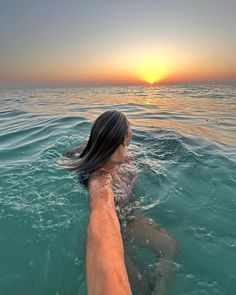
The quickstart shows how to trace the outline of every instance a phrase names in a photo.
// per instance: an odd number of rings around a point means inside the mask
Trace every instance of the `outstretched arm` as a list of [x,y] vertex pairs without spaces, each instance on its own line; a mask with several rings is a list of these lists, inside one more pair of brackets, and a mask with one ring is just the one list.
[[114,195],[111,184],[111,178],[108,174],[96,176],[89,184],[90,204],[90,218],[87,233],[86,259],[87,279],[88,295],[128,295],[132,294],[131,291],[125,266],[123,243],[120,229],[120,225],[115,210],[114,199]]

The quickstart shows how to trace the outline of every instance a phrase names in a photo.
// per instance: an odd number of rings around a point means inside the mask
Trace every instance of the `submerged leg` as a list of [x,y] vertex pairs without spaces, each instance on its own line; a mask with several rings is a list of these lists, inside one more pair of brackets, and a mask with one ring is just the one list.
[[155,272],[155,281],[152,293],[153,294],[163,295],[167,293],[168,286],[172,276],[173,275],[172,262],[178,254],[179,250],[179,245],[176,239],[163,229],[151,219],[140,214],[135,216],[135,218],[127,223],[126,233],[127,239],[133,239],[136,244],[150,249],[158,255]]
[[151,285],[145,276],[143,276],[140,272],[138,268],[135,264],[130,252],[125,249],[125,263],[130,283],[131,281],[131,286],[134,285],[139,291],[140,289],[141,294],[150,294],[151,290]]

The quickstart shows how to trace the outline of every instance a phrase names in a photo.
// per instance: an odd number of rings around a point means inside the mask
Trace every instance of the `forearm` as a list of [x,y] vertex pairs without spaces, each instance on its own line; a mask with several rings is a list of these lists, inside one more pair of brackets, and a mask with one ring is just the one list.
[[87,233],[87,250],[86,254],[87,272],[88,295],[112,294],[117,295],[123,294],[126,295],[131,293],[124,261],[124,254],[122,238],[121,236],[119,222],[115,212],[109,212],[106,210],[103,211],[94,209],[90,215],[90,220]]
[[120,229],[120,225],[115,211],[114,202],[114,195],[110,186],[107,186],[105,190],[104,187],[101,195],[101,188],[97,182],[94,186],[90,187],[90,218],[87,233],[87,243],[86,258],[87,278],[88,294],[91,295],[108,295],[112,294],[116,295],[126,295],[131,294],[131,291],[125,266],[123,243]]

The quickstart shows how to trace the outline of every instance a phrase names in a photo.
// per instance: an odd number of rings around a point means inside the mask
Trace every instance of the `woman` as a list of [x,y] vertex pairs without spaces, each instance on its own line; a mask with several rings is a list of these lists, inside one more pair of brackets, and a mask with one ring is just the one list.
[[[167,286],[172,272],[172,267],[171,263],[178,253],[178,245],[177,241],[150,219],[132,209],[132,189],[135,182],[136,172],[134,160],[131,155],[127,153],[126,149],[129,145],[132,137],[132,132],[129,121],[123,113],[116,110],[112,110],[101,114],[94,122],[88,142],[84,146],[71,151],[66,154],[67,158],[63,164],[69,170],[79,172],[82,183],[88,188],[90,196],[90,211],[96,206],[101,207],[105,204],[112,216],[111,220],[117,227],[117,236],[119,236],[119,223],[121,226],[122,237],[124,241],[133,241],[137,244],[148,248],[155,252],[158,256],[155,274],[155,282],[152,284],[140,274],[129,253],[125,249],[125,262],[129,278],[142,292],[142,294],[166,294],[167,290]],[[92,262],[88,258],[88,249],[92,251],[92,239],[87,241],[87,264],[88,286],[90,291],[90,284],[95,284],[90,273],[89,264]],[[124,274],[123,281],[126,287],[126,292],[129,292],[127,285],[125,271],[122,264],[120,268]],[[118,238],[119,249],[122,261],[123,243]],[[91,236],[90,226],[88,232],[88,238],[92,237]],[[99,230],[96,234],[103,232],[105,228],[101,227],[103,230]],[[116,294],[129,294],[127,293],[119,292]],[[100,218],[98,213],[95,218]],[[115,294],[114,289],[111,294]],[[104,195],[104,192],[106,197],[100,197]],[[92,222],[96,219],[93,217]],[[92,292],[89,294],[96,294]]]

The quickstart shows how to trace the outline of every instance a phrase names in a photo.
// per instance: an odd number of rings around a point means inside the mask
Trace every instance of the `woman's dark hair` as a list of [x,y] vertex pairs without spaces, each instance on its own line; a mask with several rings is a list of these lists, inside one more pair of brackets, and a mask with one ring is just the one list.
[[123,143],[128,133],[128,128],[129,124],[128,120],[125,115],[121,112],[116,110],[111,110],[103,113],[96,119],[92,127],[89,139],[85,147],[78,157],[74,157],[75,153],[71,152],[67,152],[66,154],[68,158],[63,160],[62,161],[62,165],[67,169],[71,171],[78,171],[80,175],[81,181],[85,186],[87,186],[90,174],[96,170],[102,167],[106,162],[119,145]]

